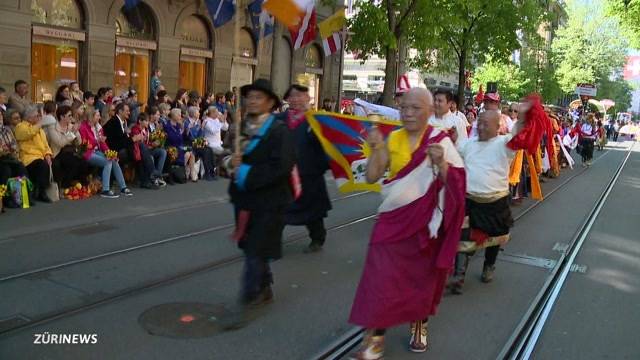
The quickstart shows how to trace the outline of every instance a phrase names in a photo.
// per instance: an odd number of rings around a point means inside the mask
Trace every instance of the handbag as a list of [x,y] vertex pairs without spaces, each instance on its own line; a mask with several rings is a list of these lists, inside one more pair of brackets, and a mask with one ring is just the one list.
[[49,179],[50,183],[45,192],[47,196],[52,202],[56,202],[60,200],[60,194],[58,184],[54,181],[53,176],[53,171],[51,165],[50,168],[50,175]]
[[7,182],[9,193],[14,202],[18,207],[25,208],[30,208],[30,201],[29,194],[32,190],[33,186],[31,182],[28,178],[24,177],[16,177],[10,178]]
[[182,166],[173,165],[171,168],[170,175],[175,182],[181,184],[185,184],[187,181],[185,170],[186,169]]

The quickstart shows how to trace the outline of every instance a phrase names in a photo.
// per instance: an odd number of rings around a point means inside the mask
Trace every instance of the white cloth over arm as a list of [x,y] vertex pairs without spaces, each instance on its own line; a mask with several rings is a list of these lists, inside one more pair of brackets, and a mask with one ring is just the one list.
[[400,120],[400,114],[399,110],[389,107],[373,104],[360,99],[355,99],[354,102],[355,105],[354,110],[354,115],[366,117],[368,113],[375,113],[392,120]]

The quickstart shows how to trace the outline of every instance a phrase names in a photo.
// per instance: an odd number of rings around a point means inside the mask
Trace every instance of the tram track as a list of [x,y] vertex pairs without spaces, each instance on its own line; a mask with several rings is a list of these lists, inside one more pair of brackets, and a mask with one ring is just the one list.
[[[8,328],[0,330],[0,338],[32,327],[41,325],[70,316],[143,293],[150,290],[175,283],[197,275],[209,272],[242,261],[244,255],[236,254],[219,259],[158,279],[153,280],[121,290],[107,296],[76,306],[65,308],[50,312]],[[327,227],[327,232],[331,233],[375,218],[377,213],[354,218],[336,225]],[[307,234],[304,230],[290,235],[283,242],[283,247],[307,238]],[[369,193],[370,192],[362,192],[333,199],[332,202],[343,200]],[[65,267],[100,259],[95,256],[87,260],[66,264]],[[113,254],[103,254],[102,258],[122,254],[123,250]],[[132,247],[131,252],[145,247]],[[206,233],[206,229],[199,232],[199,235]],[[41,269],[40,273],[52,270]],[[231,228],[233,224],[224,226]],[[36,274],[34,269],[30,275]],[[168,243],[165,241],[156,245]]]
[[[326,346],[310,358],[316,360],[335,360],[342,359],[355,349],[361,342],[364,336],[365,329],[355,326],[350,328],[334,341]],[[522,344],[524,335],[515,336],[515,334],[525,334],[525,330],[532,329],[524,326],[530,323],[529,319],[535,314],[533,309],[542,299],[542,289],[531,306],[527,312],[517,330],[502,350],[501,355],[509,348],[515,347],[516,343]],[[590,168],[584,168],[563,181],[560,185],[556,186],[546,194],[543,200],[537,201],[532,204],[514,216],[514,222],[520,219],[537,207],[552,195],[569,184],[572,180],[586,172]],[[611,191],[614,182],[621,172],[632,150],[634,143],[627,150],[627,155],[612,178],[610,183],[603,192],[585,221],[585,224],[592,224],[596,219],[589,219],[596,208],[600,209],[605,202],[601,202],[603,196]],[[573,250],[574,241],[557,264],[552,273],[545,284],[543,290],[550,286],[550,280],[560,266],[563,266],[561,273],[564,274],[564,281],[572,265],[575,254],[571,257],[571,262],[565,261],[565,254]],[[604,157],[612,150],[608,150],[592,162],[596,163]],[[580,230],[573,239],[582,238],[582,242],[586,237],[586,233],[582,235]],[[511,360],[522,359],[517,357],[507,357],[499,356],[498,359],[507,359]],[[536,340],[540,330],[539,328],[535,338]],[[532,351],[530,347],[525,347]],[[532,334],[530,331],[527,336]],[[583,224],[582,229],[586,226]]]
[[[233,223],[226,224],[210,227],[199,230],[162,239],[102,253],[90,256],[83,257],[55,264],[13,274],[7,275],[0,277],[0,283],[36,275],[55,270],[63,269],[72,266],[123,254],[167,244],[219,231],[230,229],[234,227]],[[364,195],[370,192],[359,192],[356,193],[331,199],[332,203],[345,200]]]
[[536,296],[498,356],[498,359],[521,360],[528,360],[532,355],[539,338],[549,317],[551,311],[559,297],[560,292],[566,282],[571,268],[576,258],[608,198],[619,178],[631,154],[635,144],[632,143],[623,161],[616,171],[584,221],[570,242],[567,250],[563,253],[543,286]]

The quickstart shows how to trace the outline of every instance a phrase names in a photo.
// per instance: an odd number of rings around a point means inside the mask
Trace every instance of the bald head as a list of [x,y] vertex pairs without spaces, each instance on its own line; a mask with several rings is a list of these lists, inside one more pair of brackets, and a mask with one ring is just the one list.
[[403,99],[410,98],[414,98],[418,101],[429,107],[433,105],[433,95],[428,89],[424,88],[412,88],[403,95]]
[[488,110],[482,113],[481,113],[478,119],[477,130],[478,128],[478,137],[480,141],[486,141],[490,140],[498,135],[498,131],[500,126],[500,121],[501,115],[500,111],[496,110]]
[[402,96],[400,108],[401,110],[401,118],[405,129],[410,133],[421,133],[427,125],[428,119],[433,115],[433,96],[429,90],[422,88],[412,88]]

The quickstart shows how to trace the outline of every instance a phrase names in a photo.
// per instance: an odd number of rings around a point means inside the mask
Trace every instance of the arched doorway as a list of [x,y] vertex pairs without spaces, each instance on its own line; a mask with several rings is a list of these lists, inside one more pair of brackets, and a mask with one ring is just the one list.
[[231,88],[236,87],[240,87],[244,85],[252,83],[254,79],[255,66],[257,65],[256,52],[255,45],[252,34],[247,29],[242,29],[239,34],[240,37],[239,42],[239,49],[237,54],[234,54],[233,59],[231,75],[231,83],[230,81]]
[[[127,17],[123,6],[115,20],[116,32],[116,49],[114,75],[114,95],[121,95],[132,89],[137,90],[139,101],[144,102],[149,96],[150,79],[151,67],[153,63],[153,57],[157,48],[155,18],[151,8],[141,1],[136,8],[137,14]],[[140,23],[133,25],[129,20],[134,18]]]
[[81,5],[75,0],[31,0],[32,22],[31,67],[31,93],[32,101],[41,102],[52,100],[58,86],[79,81],[80,68],[83,63],[81,57],[83,44],[85,40],[84,25],[85,21]]
[[297,82],[301,84],[309,87],[309,94],[311,98],[311,104],[312,108],[317,109],[321,106],[320,92],[321,88],[323,72],[323,62],[322,53],[318,46],[312,45],[307,48],[305,55],[305,73],[299,74],[296,78]]
[[195,15],[191,15],[182,22],[180,35],[181,39],[180,71],[179,78],[179,87],[189,90],[195,90],[204,95],[208,78],[208,70],[211,65],[213,56],[211,36],[209,28],[203,20]]

